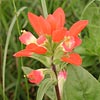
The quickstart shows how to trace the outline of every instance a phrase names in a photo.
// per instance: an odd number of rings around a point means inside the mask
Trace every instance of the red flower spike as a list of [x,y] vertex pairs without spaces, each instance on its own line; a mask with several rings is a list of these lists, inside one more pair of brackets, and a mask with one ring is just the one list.
[[22,50],[14,54],[13,56],[18,57],[27,57],[32,56],[33,52],[27,51],[29,50],[23,49],[25,50]]
[[19,39],[21,42],[22,43],[26,45],[30,44],[31,43],[36,43],[36,39],[31,32],[23,31],[23,33],[19,38]]
[[38,85],[44,78],[43,72],[39,70],[34,70],[30,72],[27,76],[27,77],[31,83],[34,83]]
[[52,40],[55,42],[59,42],[64,39],[64,37],[66,33],[66,30],[68,29],[62,28],[60,29],[59,29],[53,32],[52,36]]
[[63,27],[65,23],[65,16],[64,12],[62,8],[57,8],[53,14],[53,15],[55,19],[57,24],[57,28]]
[[47,21],[50,23],[51,27],[51,30],[52,32],[57,29],[64,27],[65,19],[65,15],[63,10],[61,9],[63,8],[60,8],[56,9],[54,13],[51,15],[50,13],[47,17]]
[[47,51],[47,49],[41,46],[36,45],[38,44],[32,43],[26,46],[26,50],[31,51],[29,52],[33,52],[39,54],[45,54]]
[[46,20],[48,21],[51,26],[51,32],[53,32],[56,28],[57,24],[56,26],[57,23],[53,15],[50,14],[48,15]]
[[32,26],[38,35],[44,35],[42,34],[52,35],[52,32],[55,30],[63,27],[65,22],[65,15],[63,10],[61,9],[63,8],[60,8],[56,9],[56,10],[52,15],[48,15],[47,18],[48,19],[45,19],[41,16],[36,16],[36,15],[29,12],[28,14],[28,18]]
[[81,20],[77,22],[72,25],[69,31],[71,36],[76,36],[85,28],[88,23],[88,20]]
[[74,65],[79,66],[82,64],[82,60],[80,56],[81,55],[75,54],[77,53],[73,53],[68,56],[70,57],[66,57],[64,56],[61,58],[62,60],[63,61]]
[[39,18],[39,17],[34,14],[30,12],[28,12],[28,18],[30,22],[30,23],[38,35],[41,35],[42,30],[40,25]]
[[30,12],[28,14],[28,18],[32,26],[38,35],[49,34],[51,34],[51,28],[48,22],[41,16],[39,17],[34,14]]
[[40,15],[39,20],[40,26],[42,30],[41,34],[46,34],[51,35],[51,27],[49,23],[41,16]]

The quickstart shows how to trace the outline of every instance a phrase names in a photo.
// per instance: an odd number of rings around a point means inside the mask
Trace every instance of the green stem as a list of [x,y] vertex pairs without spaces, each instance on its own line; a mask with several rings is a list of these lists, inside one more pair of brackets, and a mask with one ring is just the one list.
[[[57,94],[57,100],[61,100],[61,97],[59,89],[58,82],[55,86],[56,96]],[[54,71],[57,81],[58,81],[58,77],[56,67],[53,63],[53,55],[51,59],[52,61],[52,66],[51,64],[52,68],[53,72]]]
[[29,90],[27,78],[25,76],[25,82],[27,95],[27,100],[29,100]]
[[45,0],[41,0],[42,7],[44,16],[46,18],[48,15],[47,11],[46,2]]
[[16,17],[17,27],[19,35],[20,35],[20,30],[18,20],[16,7],[14,0],[13,1],[14,10]]

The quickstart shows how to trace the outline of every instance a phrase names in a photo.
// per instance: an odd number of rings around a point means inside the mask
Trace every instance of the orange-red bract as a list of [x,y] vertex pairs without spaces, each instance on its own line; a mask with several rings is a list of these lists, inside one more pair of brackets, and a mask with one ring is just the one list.
[[47,52],[47,49],[41,46],[34,44],[36,43],[32,43],[26,46],[26,50],[30,50],[28,51],[33,52],[39,54],[43,54]]
[[31,83],[34,83],[38,85],[44,78],[44,76],[42,72],[43,71],[37,70],[32,70],[28,75],[27,73],[27,77]]
[[29,57],[33,55],[33,53],[39,54],[43,54],[47,52],[47,49],[43,46],[41,45],[45,43],[44,42],[46,41],[46,38],[43,36],[41,36],[37,39],[35,38],[31,32],[24,31],[23,33],[19,38],[19,39],[21,42],[22,43],[26,45],[25,49],[24,49],[20,51],[19,51],[12,56],[19,57],[26,57],[24,56]]
[[79,54],[74,53],[70,53],[72,54],[69,54],[68,58],[67,56],[64,56],[61,58],[62,60],[63,61],[74,65],[79,66],[82,64],[82,60]]
[[27,57],[32,56],[33,53],[39,54],[43,54],[47,52],[47,49],[41,46],[39,46],[33,43],[32,43],[28,45],[27,44],[26,48],[14,54],[13,56],[18,57],[25,57],[26,56]]
[[20,42],[26,45],[28,45],[28,44],[36,42],[36,39],[34,35],[30,32],[24,30],[23,33],[19,38]]
[[32,56],[33,52],[27,51],[29,50],[24,49],[24,50],[19,51],[12,56],[19,57],[27,57]]
[[78,36],[79,33],[87,26],[88,22],[88,20],[81,20],[79,21],[78,21],[72,25],[70,29],[69,30],[71,36]]

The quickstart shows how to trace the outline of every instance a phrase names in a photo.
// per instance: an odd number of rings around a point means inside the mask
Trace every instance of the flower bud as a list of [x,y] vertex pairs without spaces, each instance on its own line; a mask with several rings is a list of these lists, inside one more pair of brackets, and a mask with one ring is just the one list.
[[37,84],[39,84],[44,78],[43,70],[39,69],[40,70],[33,70],[28,74],[27,75],[28,80],[29,78],[29,82]]
[[63,71],[60,71],[58,75],[58,84],[61,97],[63,93],[63,87],[67,77],[67,73],[64,69]]

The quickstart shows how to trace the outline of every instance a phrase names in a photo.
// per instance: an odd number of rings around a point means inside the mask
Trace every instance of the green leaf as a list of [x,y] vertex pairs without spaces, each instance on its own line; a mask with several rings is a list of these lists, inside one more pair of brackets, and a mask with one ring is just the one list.
[[43,81],[39,86],[39,88],[37,92],[37,96],[36,100],[42,100],[44,95],[47,91],[55,82],[54,80],[51,80],[51,78],[48,78],[44,80]]
[[68,68],[67,73],[68,71],[67,81],[65,82],[63,94],[63,100],[100,100],[100,83],[87,71],[83,68],[82,67],[68,66]]
[[83,60],[82,66],[85,67],[85,68],[93,65],[96,64],[97,57],[93,56],[82,56],[82,60]]
[[32,69],[28,67],[22,67],[22,69],[26,75],[30,73],[33,69]]
[[43,55],[33,54],[32,58],[33,58],[39,61],[45,65],[46,67],[50,67],[51,65],[50,61],[51,63],[50,58],[51,57],[47,57]]
[[47,90],[46,95],[52,100],[57,100],[56,94],[54,86],[52,86]]
[[83,46],[84,42],[82,43],[83,44],[78,47],[76,48],[75,49],[74,51],[82,55],[87,55],[91,56],[92,55],[90,51],[86,48]]

